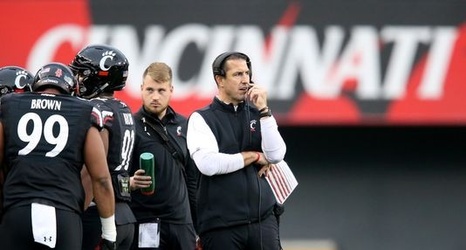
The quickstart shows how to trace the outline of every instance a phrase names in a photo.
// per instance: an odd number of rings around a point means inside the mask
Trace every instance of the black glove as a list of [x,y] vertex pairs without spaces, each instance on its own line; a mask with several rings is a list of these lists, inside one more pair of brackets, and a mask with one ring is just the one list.
[[117,245],[116,242],[113,242],[106,239],[102,239],[101,242],[101,250],[115,250],[117,249]]

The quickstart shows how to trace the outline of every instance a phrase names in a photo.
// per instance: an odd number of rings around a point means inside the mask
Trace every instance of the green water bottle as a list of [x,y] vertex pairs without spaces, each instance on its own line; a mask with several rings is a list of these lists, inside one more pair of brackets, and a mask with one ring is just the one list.
[[140,159],[139,164],[140,162],[140,168],[144,170],[146,176],[150,176],[152,182],[150,186],[146,188],[142,188],[141,190],[142,194],[146,195],[150,195],[154,193],[155,189],[155,166],[154,157],[153,153],[145,152],[140,155]]

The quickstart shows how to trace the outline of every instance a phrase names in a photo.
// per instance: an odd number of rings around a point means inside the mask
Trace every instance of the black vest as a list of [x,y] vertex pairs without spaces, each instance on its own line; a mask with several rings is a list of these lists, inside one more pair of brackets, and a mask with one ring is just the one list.
[[[272,191],[265,179],[257,176],[259,166],[251,165],[229,174],[209,176],[201,175],[198,203],[199,229],[201,233],[216,228],[251,223],[270,215],[275,202]],[[261,151],[261,135],[259,113],[257,109],[245,103],[241,103],[236,109],[231,105],[224,104],[216,98],[208,107],[197,111],[204,119],[216,138],[220,153],[234,154],[244,151]]]

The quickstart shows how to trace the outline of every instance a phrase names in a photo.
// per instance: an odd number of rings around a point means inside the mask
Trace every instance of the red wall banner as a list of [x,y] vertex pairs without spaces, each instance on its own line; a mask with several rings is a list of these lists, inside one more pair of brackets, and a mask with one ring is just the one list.
[[0,29],[0,66],[15,65],[25,67],[34,74],[42,65],[52,61],[69,63],[77,51],[87,44],[105,43],[118,47],[130,60],[130,69],[127,87],[117,96],[127,102],[134,111],[140,107],[139,87],[143,70],[153,61],[164,61],[173,68],[175,89],[172,106],[185,116],[209,103],[216,92],[211,70],[211,63],[218,54],[228,50],[242,51],[250,56],[253,69],[253,81],[268,88],[270,106],[282,125],[466,125],[466,83],[466,52],[466,28],[463,23],[466,5],[453,1],[430,1],[424,4],[411,0],[396,3],[348,1],[338,0],[320,3],[305,1],[239,1],[232,5],[215,1],[204,1],[200,4],[185,0],[133,2],[129,1],[77,0],[64,1],[52,0],[6,0],[0,2],[0,7],[3,11]]

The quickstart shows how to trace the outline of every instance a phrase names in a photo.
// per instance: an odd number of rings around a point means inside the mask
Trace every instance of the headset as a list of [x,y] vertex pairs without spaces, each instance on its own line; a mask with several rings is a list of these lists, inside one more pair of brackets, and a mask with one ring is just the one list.
[[223,67],[225,62],[227,58],[233,55],[236,55],[244,58],[246,61],[247,66],[249,70],[249,75],[251,80],[252,78],[252,73],[251,62],[249,58],[246,54],[239,52],[233,51],[229,51],[231,52],[225,52],[216,57],[212,64],[212,68],[214,77],[217,75],[223,76],[227,75]]

